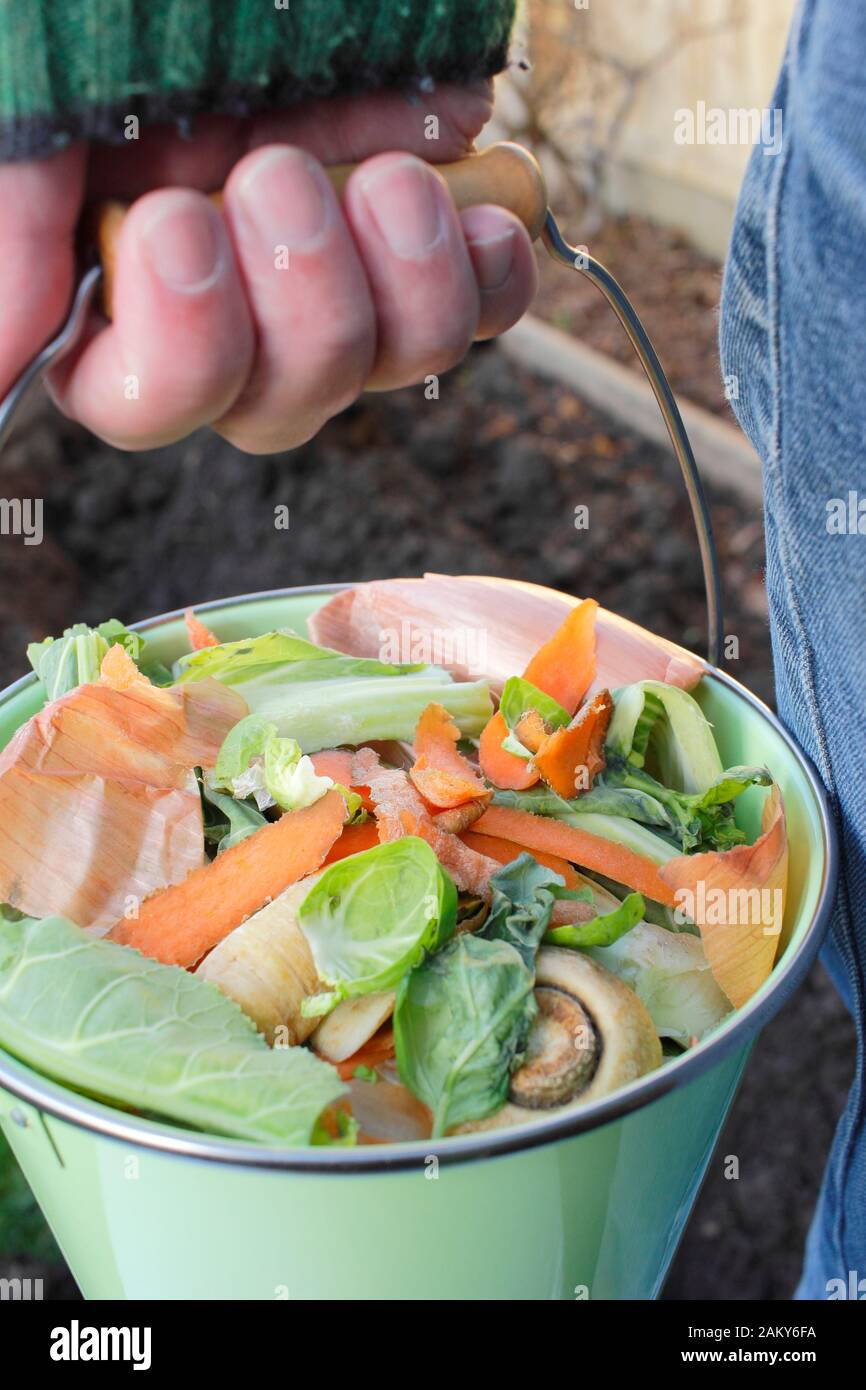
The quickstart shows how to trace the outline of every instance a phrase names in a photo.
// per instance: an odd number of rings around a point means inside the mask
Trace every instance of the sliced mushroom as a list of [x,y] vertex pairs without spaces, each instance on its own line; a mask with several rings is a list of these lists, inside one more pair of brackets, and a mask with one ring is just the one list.
[[509,1096],[513,1103],[526,1109],[545,1110],[567,1103],[587,1087],[597,1067],[599,1056],[598,1038],[591,1019],[577,998],[559,988],[539,985],[534,992],[539,1012],[531,1033],[524,1063],[512,1077]]
[[514,1126],[544,1115],[558,1115],[605,1096],[661,1065],[661,1046],[649,1014],[637,995],[613,974],[579,951],[546,946],[538,953],[535,996],[540,1010],[531,1032],[525,1060],[512,1077],[508,1102],[492,1117],[460,1126],[457,1133]]
[[353,1056],[378,1030],[393,1012],[396,995],[393,991],[367,994],[341,1001],[331,1013],[319,1022],[311,1038],[311,1047],[329,1062],[340,1063]]
[[301,1005],[304,998],[317,992],[318,977],[310,947],[297,919],[301,904],[321,873],[301,879],[236,928],[208,954],[196,972],[198,976],[215,984],[248,1014],[270,1043],[278,1042],[292,1046],[304,1042],[316,1028],[318,1019],[302,1017]]

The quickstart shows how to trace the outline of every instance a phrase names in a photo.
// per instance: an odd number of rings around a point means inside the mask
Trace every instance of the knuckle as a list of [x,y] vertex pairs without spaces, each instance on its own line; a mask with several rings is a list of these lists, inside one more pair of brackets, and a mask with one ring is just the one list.
[[447,371],[462,361],[472,344],[477,326],[477,319],[473,319],[472,323],[468,324],[464,321],[457,325],[443,326],[438,333],[432,335],[418,356],[418,368],[421,375],[428,371],[437,374]]
[[302,446],[313,438],[326,422],[328,417],[312,417],[294,418],[288,412],[264,419],[253,416],[231,417],[220,421],[213,426],[216,432],[241,452],[253,456],[262,456],[282,453]]
[[361,393],[372,370],[375,354],[375,335],[372,324],[353,315],[341,316],[337,315],[329,324],[320,346],[314,386],[310,390],[310,404],[313,408],[333,414],[346,407]]

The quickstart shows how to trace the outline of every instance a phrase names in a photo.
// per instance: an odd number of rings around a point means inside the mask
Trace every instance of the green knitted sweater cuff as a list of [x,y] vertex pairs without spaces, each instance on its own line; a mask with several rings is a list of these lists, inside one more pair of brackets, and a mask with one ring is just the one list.
[[305,98],[384,87],[407,86],[425,80],[463,82],[492,75],[504,67],[516,0],[0,0],[0,160],[47,155],[79,137],[115,141],[124,139],[129,115],[143,122],[183,122],[201,111],[243,114],[281,107]]

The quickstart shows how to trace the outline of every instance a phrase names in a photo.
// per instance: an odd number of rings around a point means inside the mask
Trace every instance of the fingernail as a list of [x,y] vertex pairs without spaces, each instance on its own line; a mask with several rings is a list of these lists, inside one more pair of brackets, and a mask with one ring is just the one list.
[[161,207],[145,225],[142,231],[142,244],[146,255],[157,276],[170,288],[188,293],[201,292],[214,282],[221,270],[223,258],[224,236],[219,213],[198,196],[179,190],[176,194],[163,196]]
[[390,162],[360,176],[359,184],[375,223],[391,251],[400,258],[412,259],[427,255],[444,236],[445,225],[435,175],[415,158]]
[[512,270],[514,259],[514,237],[512,228],[508,228],[503,232],[493,236],[468,240],[467,244],[479,286],[482,291],[487,292],[498,290],[505,284]]
[[247,217],[260,237],[270,249],[282,245],[296,251],[313,250],[330,224],[334,204],[326,176],[317,163],[302,151],[289,147],[269,149],[260,156],[240,181],[239,190]]

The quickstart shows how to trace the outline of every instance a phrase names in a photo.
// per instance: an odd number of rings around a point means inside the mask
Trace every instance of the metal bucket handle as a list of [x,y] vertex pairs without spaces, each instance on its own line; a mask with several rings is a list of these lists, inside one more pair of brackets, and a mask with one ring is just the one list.
[[[668,380],[640,318],[621,286],[604,266],[583,249],[571,246],[563,237],[550,210],[544,176],[535,158],[520,145],[501,143],[456,162],[435,166],[460,208],[491,202],[511,210],[524,224],[534,240],[540,236],[551,257],[560,264],[584,274],[600,289],[622,324],[636,352],[662,412],[689,498],[701,556],[707,612],[707,658],[712,667],[720,666],[723,636],[719,569],[706,496],[688,436]],[[0,404],[0,448],[9,430],[14,412],[33,381],[47,367],[58,361],[78,343],[97,289],[101,290],[101,310],[111,318],[118,238],[128,207],[121,202],[109,202],[92,209],[83,230],[83,241],[102,263],[91,267],[80,281],[67,320],[54,338],[24,370]],[[331,166],[327,172],[338,193],[342,191],[355,166]],[[213,201],[220,206],[222,193],[211,194]]]
[[601,291],[617,315],[640,361],[663,416],[687,491],[699,545],[703,574],[707,615],[707,659],[712,666],[719,667],[721,663],[723,636],[721,588],[718,557],[713,536],[708,503],[689,438],[672,390],[650,339],[632,303],[612,274],[598,261],[582,249],[575,248],[565,241],[552,213],[548,211],[542,235],[545,246],[554,260],[587,276]]

